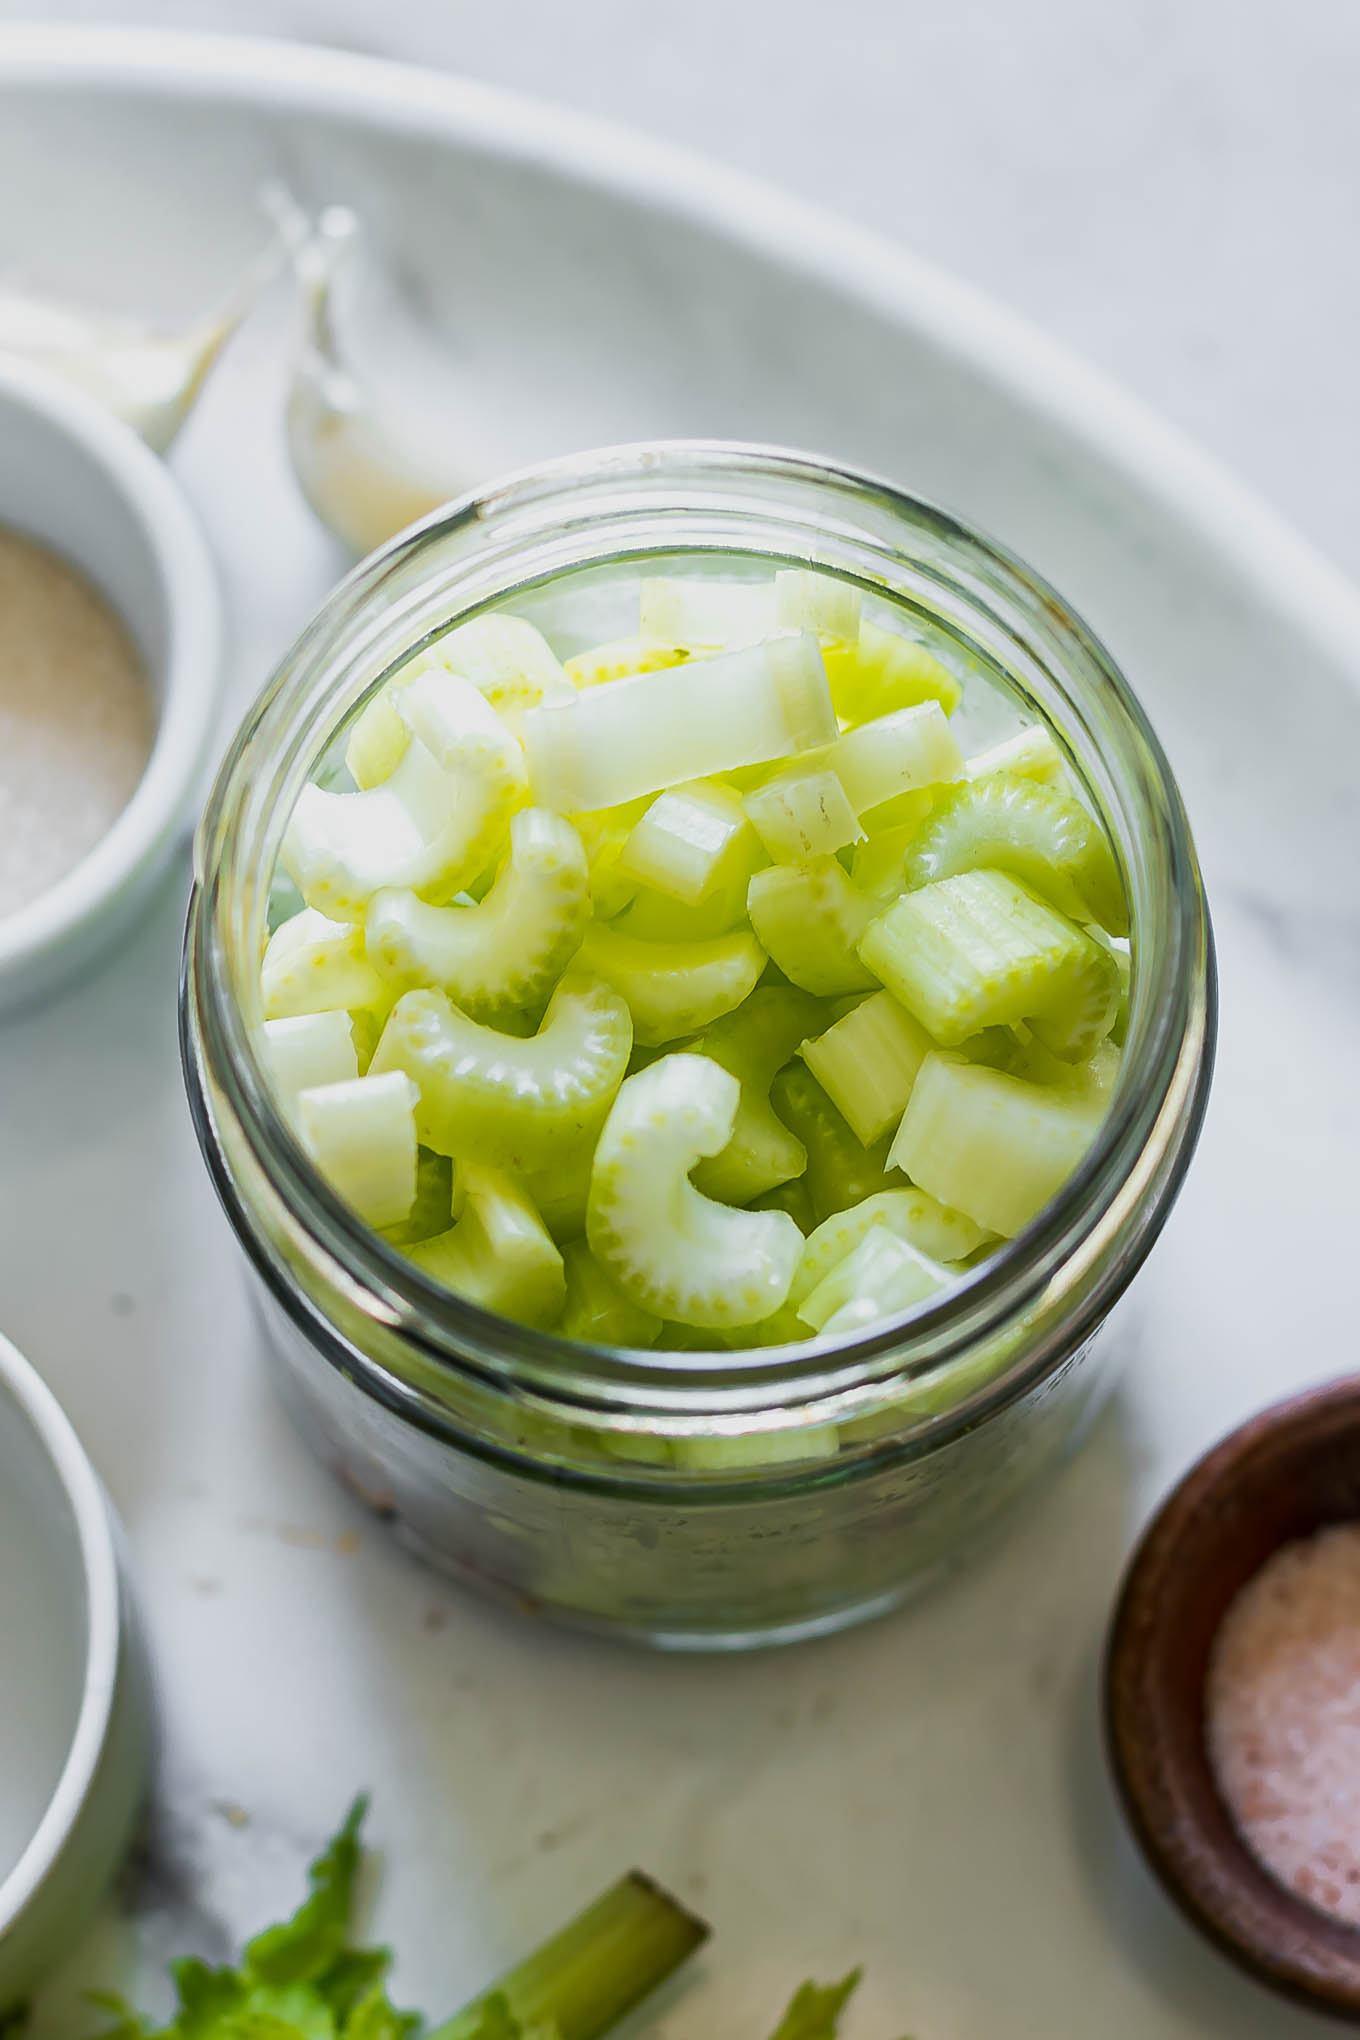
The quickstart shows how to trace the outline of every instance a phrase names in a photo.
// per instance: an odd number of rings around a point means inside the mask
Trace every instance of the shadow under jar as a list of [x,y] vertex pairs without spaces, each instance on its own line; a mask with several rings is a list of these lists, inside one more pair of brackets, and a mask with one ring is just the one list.
[[[1145,1257],[1171,1206],[1198,1134],[1212,1063],[1214,988],[1210,927],[1187,821],[1163,754],[1126,682],[1063,600],[1020,563],[945,514],[883,483],[800,456],[725,444],[667,443],[564,460],[450,507],[362,564],[326,603],[258,700],[223,765],[199,834],[182,991],[183,1060],[196,1127],[211,1174],[250,1264],[285,1400],[319,1452],[420,1554],[502,1601],[576,1627],[672,1648],[740,1648],[813,1636],[890,1609],[965,1549],[1079,1437],[1108,1379],[1096,1330]],[[296,794],[357,708],[411,651],[490,604],[538,618],[564,575],[607,615],[610,580],[648,570],[747,573],[791,564],[845,577],[965,670],[1002,712],[1042,718],[1057,735],[1105,819],[1128,892],[1135,963],[1122,1068],[1107,1116],[1083,1162],[1037,1219],[935,1303],[846,1340],[734,1352],[619,1350],[569,1341],[495,1317],[433,1285],[329,1191],[280,1114],[254,1046],[262,1018],[259,967],[279,846]]]

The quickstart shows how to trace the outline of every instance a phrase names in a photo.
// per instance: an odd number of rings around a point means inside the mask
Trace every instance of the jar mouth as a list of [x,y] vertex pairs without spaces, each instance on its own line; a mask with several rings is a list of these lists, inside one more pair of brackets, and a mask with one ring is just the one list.
[[[597,1411],[645,1409],[682,1416],[788,1407],[929,1377],[1033,1313],[1057,1319],[1065,1293],[1080,1305],[1055,1335],[998,1375],[983,1400],[1008,1399],[1062,1360],[1096,1325],[1141,1263],[1179,1187],[1207,1102],[1216,1014],[1212,938],[1187,819],[1168,763],[1139,703],[1103,645],[1055,590],[1007,549],[888,481],[803,453],[733,442],[674,441],[605,449],[523,471],[436,512],[353,569],[320,610],[257,698],[223,762],[195,841],[195,891],[186,943],[186,991],[200,1052],[259,1169],[352,1303],[448,1368]],[[356,702],[413,648],[468,614],[574,567],[708,550],[830,569],[977,646],[1004,670],[1019,699],[1060,731],[1104,815],[1129,895],[1135,961],[1127,1031],[1116,1090],[1090,1149],[1049,1206],[944,1295],[857,1336],[735,1352],[620,1349],[559,1337],[493,1315],[441,1288],[355,1216],[318,1174],[279,1109],[255,1046],[261,1019],[258,973],[272,872],[288,814],[302,782]]]

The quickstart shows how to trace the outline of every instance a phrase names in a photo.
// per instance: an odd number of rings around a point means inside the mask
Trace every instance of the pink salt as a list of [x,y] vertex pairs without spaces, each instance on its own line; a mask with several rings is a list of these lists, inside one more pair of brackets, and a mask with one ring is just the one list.
[[1209,1752],[1220,1790],[1245,1841],[1259,1861],[1281,1883],[1316,1908],[1360,1927],[1360,1523],[1343,1523],[1283,1547],[1238,1594],[1226,1614],[1212,1650],[1206,1696]]

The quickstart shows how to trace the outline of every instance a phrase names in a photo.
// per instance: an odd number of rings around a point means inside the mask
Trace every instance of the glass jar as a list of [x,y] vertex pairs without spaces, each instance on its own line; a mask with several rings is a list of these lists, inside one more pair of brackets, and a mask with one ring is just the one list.
[[[286,1400],[321,1454],[421,1554],[503,1601],[578,1627],[677,1648],[738,1647],[811,1636],[888,1609],[962,1552],[1078,1438],[1107,1380],[1096,1330],[1141,1263],[1168,1213],[1199,1131],[1212,1063],[1214,987],[1210,926],[1186,817],[1157,739],[1113,662],[1056,593],[1012,557],[943,513],[881,482],[803,457],[736,445],[676,443],[561,461],[446,509],[362,564],[324,605],[258,700],[225,760],[198,836],[182,995],[183,1058],[195,1124],[210,1171],[251,1267]],[[566,571],[681,554],[819,566],[892,603],[1058,733],[1104,815],[1126,879],[1136,958],[1121,1075],[1106,1118],[1085,1160],[1038,1219],[936,1304],[847,1341],[731,1353],[624,1351],[569,1342],[499,1319],[440,1289],[352,1215],[315,1172],[277,1109],[255,1050],[269,886],[296,792],[355,705],[412,649],[479,608],[514,594],[519,608]]]

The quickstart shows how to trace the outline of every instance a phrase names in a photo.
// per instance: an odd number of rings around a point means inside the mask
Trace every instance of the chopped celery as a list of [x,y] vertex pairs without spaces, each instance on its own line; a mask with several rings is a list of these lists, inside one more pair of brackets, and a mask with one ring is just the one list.
[[371,698],[352,725],[345,749],[346,766],[357,787],[365,791],[389,778],[403,757],[410,741],[411,729],[396,710],[390,684],[381,689]]
[[830,854],[863,838],[864,832],[835,772],[822,768],[783,771],[745,795],[743,806],[768,854],[778,862],[796,862]]
[[648,803],[645,797],[616,807],[569,816],[581,838],[588,860],[591,901],[594,913],[600,919],[611,919],[627,906],[638,891],[637,881],[626,876],[619,868],[623,849],[635,825],[645,811]]
[[691,907],[648,886],[639,887],[612,925],[618,932],[649,942],[705,942],[742,928],[746,920],[747,887],[755,865],[754,859],[739,866],[717,889]]
[[849,581],[807,569],[777,570],[774,579],[774,626],[778,631],[808,631],[834,645],[856,645],[860,635],[862,598],[859,590]]
[[647,1347],[654,1344],[661,1331],[662,1319],[631,1301],[598,1263],[584,1239],[575,1239],[563,1249],[566,1279],[566,1303],[560,1329],[567,1337],[620,1347]]
[[333,920],[311,907],[279,924],[267,943],[261,967],[261,987],[265,1016],[270,1021],[307,1014],[374,1009],[385,1012],[391,1001],[391,990],[366,958],[362,925]]
[[857,844],[852,857],[850,875],[856,889],[871,899],[888,904],[905,889],[905,869],[907,852],[918,831],[919,823],[882,830]]
[[604,808],[690,780],[710,777],[832,743],[837,730],[817,641],[806,635],[776,639],[686,665],[683,686],[667,671],[644,674],[576,694],[570,703],[533,710],[523,719],[526,756],[535,797],[540,803],[571,814]]
[[1073,920],[1099,923],[1116,935],[1127,932],[1127,908],[1116,862],[1104,833],[1083,805],[1050,787],[1008,773],[993,773],[943,793],[911,845],[905,860],[906,883],[910,888],[981,867],[1008,871]]
[[1056,1193],[1085,1153],[1104,1113],[1104,1099],[1094,1102],[981,1066],[938,1055],[929,1058],[919,1075],[891,1151],[891,1160],[906,1170],[915,1182],[992,1232],[1008,1237],[1020,1231]]
[[501,1170],[463,1164],[457,1173],[466,1198],[463,1213],[450,1230],[407,1247],[407,1257],[428,1277],[480,1307],[540,1328],[552,1325],[562,1312],[566,1293],[563,1258],[520,1182]]
[[924,646],[865,620],[854,643],[827,648],[827,668],[836,714],[846,724],[860,724],[931,699],[939,703],[946,714],[952,713],[962,692],[955,676]]
[[618,1094],[596,1147],[586,1235],[596,1258],[632,1301],[658,1316],[699,1328],[758,1323],[785,1300],[802,1247],[802,1233],[783,1212],[747,1212],[716,1203],[694,1188],[688,1173],[701,1158],[718,1154],[732,1137],[740,1096],[739,1081],[706,1057],[673,1053],[625,1081]]
[[750,882],[747,898],[750,918],[755,934],[780,970],[792,982],[819,996],[831,996],[871,988],[876,980],[857,954],[857,945],[872,920],[875,905],[858,892],[835,857],[823,857],[798,865],[777,864],[755,874]]
[[693,649],[715,651],[723,647],[751,645],[775,630],[775,593],[772,581],[745,582],[648,576],[640,582],[639,629],[641,636]]
[[300,1136],[319,1172],[368,1224],[378,1227],[396,1224],[408,1216],[415,1196],[417,1152],[415,1117],[417,1089],[407,1076],[395,1072],[357,1077],[304,1090],[298,1096],[296,1109]]
[[800,1174],[750,1200],[750,1208],[758,1210],[783,1210],[791,1216],[805,1235],[812,1233],[817,1223],[818,1218],[805,1177]]
[[770,1098],[777,1115],[805,1146],[808,1158],[803,1180],[817,1222],[882,1190],[905,1187],[900,1172],[887,1166],[888,1141],[884,1139],[867,1148],[861,1143],[807,1068],[798,1061],[785,1066],[771,1083]]
[[437,1151],[491,1166],[528,1170],[548,1168],[571,1153],[601,1126],[626,1068],[633,1033],[626,1005],[610,987],[573,970],[558,984],[537,1034],[526,1039],[497,1032],[466,1017],[438,991],[412,991],[397,1001],[375,1052],[372,1071],[403,1070],[419,1087],[417,1122],[422,1142]]
[[944,879],[905,895],[870,925],[858,948],[864,962],[943,1046],[952,1046],[991,1025],[1025,1019],[1044,1031],[1045,1045],[1074,1058],[1089,1051],[1111,1025],[1118,996],[1117,971],[1109,954],[1055,910],[1032,896],[1006,873],[983,869]]
[[897,1126],[922,1062],[937,1046],[921,1025],[885,990],[864,1000],[819,1036],[803,1041],[799,1053],[855,1134],[867,1147]]
[[821,761],[836,774],[857,815],[876,808],[902,794],[964,779],[966,768],[963,754],[939,703],[932,700],[878,718],[845,732]]
[[369,903],[366,925],[367,953],[380,974],[399,989],[434,986],[447,991],[455,1003],[474,1018],[487,1019],[512,1009],[540,1007],[579,947],[589,915],[588,868],[580,837],[568,821],[546,809],[523,809],[511,819],[509,857],[485,898],[475,906],[432,907],[409,891],[381,890]]
[[566,1149],[546,1167],[521,1171],[521,1180],[553,1238],[561,1246],[584,1235],[595,1136],[593,1132]]
[[412,662],[412,666],[445,667],[472,683],[511,729],[519,733],[526,710],[572,697],[574,686],[540,632],[525,619],[505,614],[487,614],[453,628]]
[[735,871],[743,882],[749,879],[753,852],[753,831],[739,796],[732,789],[712,781],[698,781],[663,792],[652,801],[627,838],[617,863],[621,874],[691,907],[723,887]]
[[466,1202],[466,1186],[457,1176],[451,1159],[421,1146],[417,1153],[416,1188],[411,1210],[404,1220],[383,1230],[390,1244],[403,1247],[427,1240],[447,1231],[455,1219],[461,1216]]
[[651,942],[594,923],[588,926],[578,954],[579,967],[612,986],[630,1007],[636,1040],[645,1045],[657,1045],[696,1032],[741,1003],[755,987],[765,962],[764,954],[749,932],[739,932],[702,942]]
[[1066,760],[1047,726],[1041,723],[1034,723],[967,761],[970,780],[981,781],[1000,773],[1034,782],[1063,786],[1071,779]]
[[854,1332],[931,1297],[950,1284],[953,1271],[933,1261],[882,1223],[873,1223],[849,1252],[798,1302],[798,1316],[818,1332]]
[[567,659],[564,663],[567,675],[579,689],[612,683],[617,680],[669,668],[684,662],[690,655],[686,647],[639,636],[598,646]]
[[872,840],[897,835],[905,841],[918,830],[932,809],[938,788],[915,788],[906,790],[863,812],[861,821],[868,838]]
[[922,1188],[913,1185],[879,1192],[829,1217],[808,1234],[788,1301],[796,1307],[849,1255],[873,1226],[885,1228],[935,1263],[961,1262],[993,1236],[961,1211],[945,1206]]
[[782,1183],[801,1176],[806,1163],[806,1151],[773,1110],[768,1098],[771,1081],[819,1018],[818,1002],[792,986],[758,986],[741,1006],[709,1027],[694,1047],[738,1079],[742,1092],[732,1135],[721,1152],[698,1163],[691,1179],[704,1194],[725,1203],[746,1204]]
[[265,1021],[261,1036],[264,1058],[282,1104],[291,1111],[301,1091],[358,1077],[359,1071],[352,1023],[346,1010],[331,1010]]
[[459,782],[459,797],[466,797],[465,786],[505,788],[507,799],[525,792],[525,771],[519,743],[478,689],[465,677],[437,666],[428,666],[415,673],[391,697],[399,717],[442,768]]

